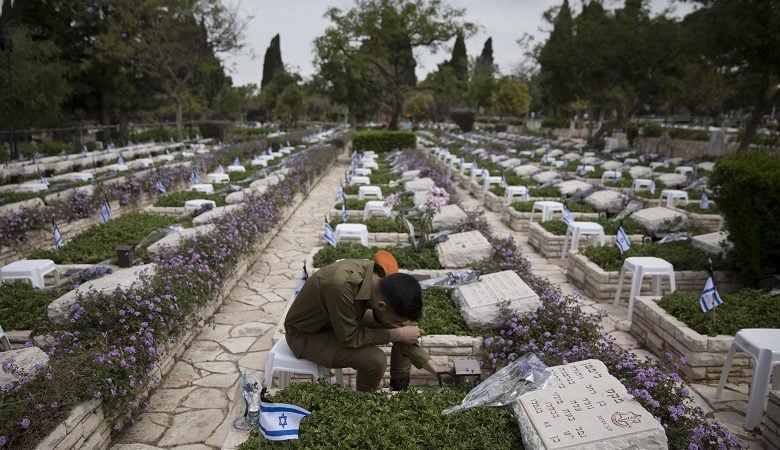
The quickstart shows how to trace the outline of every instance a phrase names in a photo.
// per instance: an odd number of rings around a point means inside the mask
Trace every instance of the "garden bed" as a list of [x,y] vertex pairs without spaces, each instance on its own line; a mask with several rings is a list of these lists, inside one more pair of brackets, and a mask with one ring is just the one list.
[[[328,246],[320,249],[314,255],[312,259],[312,267],[319,268],[330,264],[340,259],[372,259],[374,254],[381,248],[377,247],[366,247],[359,244],[348,242],[341,242],[335,247]],[[434,247],[426,247],[419,251],[413,247],[409,246],[383,248],[393,254],[397,260],[400,267],[411,270],[422,269],[431,269],[436,270],[441,269],[436,252]]]
[[[530,223],[531,213],[517,211],[514,206],[510,206],[505,208],[501,218],[502,221],[514,231],[528,231]],[[575,220],[584,221],[594,221],[599,218],[599,213],[591,213],[571,212],[572,215]],[[541,220],[541,212],[537,210],[534,214],[535,220]],[[532,205],[534,201],[542,199],[535,199],[526,203]]]
[[693,203],[693,202],[686,206],[679,206],[671,208],[687,215],[691,223],[690,226],[700,230],[704,233],[708,233],[720,231],[723,227],[723,216],[716,212],[706,213],[707,210],[701,210],[698,203]]
[[489,191],[484,194],[483,199],[483,203],[486,209],[490,211],[497,212],[503,212],[506,207],[505,202],[505,198],[494,193]]
[[[561,258],[567,225],[563,222],[554,220],[541,223],[534,222],[530,224],[528,231],[528,241],[530,245],[546,258]],[[615,233],[605,227],[605,246],[614,245],[615,239]],[[583,236],[580,240],[579,245],[580,251],[591,244],[591,236]],[[628,234],[629,240],[633,243],[641,243],[643,234]]]

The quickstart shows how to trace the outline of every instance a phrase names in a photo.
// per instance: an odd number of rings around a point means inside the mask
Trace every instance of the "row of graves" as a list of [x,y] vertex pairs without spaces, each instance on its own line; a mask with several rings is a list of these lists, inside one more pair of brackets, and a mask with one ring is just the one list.
[[[61,340],[61,333],[84,313],[82,303],[86,297],[121,294],[148,282],[158,271],[159,262],[176,259],[179,246],[191,247],[198,238],[222,233],[244,209],[257,208],[257,200],[285,180],[303,157],[329,147],[328,141],[344,131],[330,129],[319,132],[310,130],[286,137],[291,140],[274,148],[263,141],[220,146],[205,141],[177,144],[145,144],[94,151],[89,154],[10,165],[13,175],[53,174],[30,181],[0,186],[0,222],[3,226],[0,277],[0,386],[21,386],[49,363],[49,354]],[[110,421],[116,419],[99,412],[99,400],[80,406],[38,446],[42,448],[106,448],[110,440]],[[175,353],[185,349],[192,336],[167,344],[169,353],[155,370],[158,379],[166,373]],[[290,212],[292,202],[302,200],[300,192],[296,198],[283,199],[272,206]],[[285,213],[263,210],[271,220]],[[65,214],[72,210],[84,210],[79,217]],[[90,162],[92,168],[83,171],[82,159]],[[46,217],[40,224],[29,217]],[[14,229],[13,224],[29,225]],[[211,312],[220,305],[211,304]]]
[[[566,310],[560,294],[548,281],[535,276],[512,242],[493,235],[491,229],[462,209],[457,203],[453,180],[467,186],[473,181],[469,172],[461,173],[462,164],[454,163],[443,148],[433,148],[433,138],[420,138],[420,142],[432,147],[381,154],[360,148],[354,152],[338,191],[334,193],[334,206],[323,226],[323,246],[313,249],[301,275],[300,289],[310,273],[343,258],[371,259],[379,249],[389,250],[397,259],[401,271],[417,277],[423,288],[423,313],[418,325],[427,333],[418,341],[435,362],[453,367],[457,384],[472,389],[460,405],[446,409],[445,413],[486,405],[511,407],[524,448],[664,448],[681,446],[681,437],[669,438],[655,410],[650,412],[637,400],[636,391],[624,385],[625,372],[619,379],[609,372],[621,372],[597,359],[585,358],[568,364],[566,357],[552,356],[551,342],[538,342],[537,352],[551,351],[549,368],[533,354],[514,353],[519,348],[533,348],[536,343],[521,347],[520,340],[531,333],[521,331],[524,324],[534,324],[533,336],[562,336],[568,333],[562,323],[580,324],[579,310]],[[412,368],[412,385],[436,386],[443,382],[424,370]],[[317,394],[285,393],[290,388],[281,390],[282,398],[316,405]],[[337,370],[337,380],[354,388],[355,372],[349,367]],[[271,357],[265,367],[266,381],[273,381],[273,375],[296,370],[275,367]],[[284,338],[283,317],[274,337],[275,349]],[[479,152],[468,155],[465,151],[454,159],[482,160]],[[315,424],[329,423],[324,403]],[[543,323],[544,315],[554,316],[554,329]],[[301,424],[301,439],[307,438],[312,431]],[[286,387],[290,375],[279,376],[280,387]],[[554,303],[564,316],[550,310]],[[484,409],[484,418],[497,419]],[[385,374],[383,385],[389,385],[389,373]],[[714,442],[731,440],[721,435]],[[288,309],[299,291],[288,300]],[[390,358],[390,345],[383,349]],[[514,344],[510,333],[518,333]]]
[[[780,324],[776,297],[769,292],[742,288],[734,275],[728,271],[728,253],[730,248],[707,176],[714,168],[716,162],[687,160],[618,149],[608,152],[586,151],[581,144],[510,135],[470,135],[427,136],[448,147],[434,147],[433,154],[462,188],[481,201],[486,209],[500,213],[503,222],[516,231],[527,233],[528,243],[542,255],[565,266],[567,277],[588,299],[616,305],[627,304],[630,332],[642,345],[661,358],[670,353],[685,359],[680,369],[690,383],[718,385],[717,399],[726,384],[750,386],[749,400],[740,413],[745,414],[744,429],[753,430],[760,426],[766,443],[777,447],[777,413],[764,410],[772,368],[780,359]],[[764,314],[740,313],[745,310],[767,312],[772,318]],[[780,374],[775,371],[775,390],[780,382]],[[777,392],[770,392],[769,398],[777,398]]]

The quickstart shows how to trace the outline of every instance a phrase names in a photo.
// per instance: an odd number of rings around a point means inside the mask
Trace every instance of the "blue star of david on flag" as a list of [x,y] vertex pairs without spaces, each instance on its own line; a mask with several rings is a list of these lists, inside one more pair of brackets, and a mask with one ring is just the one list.
[[155,188],[158,192],[162,193],[166,193],[166,189],[164,185],[158,180],[155,184]]
[[105,224],[111,220],[111,210],[110,205],[107,198],[106,198],[101,206],[100,213],[102,218]]
[[615,242],[618,247],[620,251],[621,255],[630,249],[631,244],[622,226],[622,225],[618,228]]
[[575,223],[575,221],[569,210],[565,204],[563,207],[563,215],[562,219],[566,224],[570,224]]
[[323,237],[326,242],[333,247],[336,247],[337,243],[334,232],[331,226],[328,222],[325,222],[323,232]]
[[709,208],[709,202],[707,194],[703,192],[702,194],[701,201],[700,205],[701,209],[706,210]]
[[120,154],[117,160],[117,164],[120,165],[124,165],[125,163],[125,161],[122,155]]
[[291,404],[277,403],[270,403],[261,401],[260,405],[259,424],[258,428],[263,437],[269,440],[274,441],[293,439],[298,439],[300,431],[300,424],[301,420],[310,415],[310,411]]
[[723,302],[715,287],[711,272],[706,281],[705,286],[699,300],[700,307],[704,313],[709,311],[722,304]]

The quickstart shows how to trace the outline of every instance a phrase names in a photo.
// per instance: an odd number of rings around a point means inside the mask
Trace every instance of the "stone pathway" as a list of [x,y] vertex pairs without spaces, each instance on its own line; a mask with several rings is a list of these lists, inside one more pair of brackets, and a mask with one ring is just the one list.
[[240,396],[240,371],[247,368],[262,377],[267,353],[272,344],[272,337],[285,309],[287,300],[293,293],[300,279],[304,261],[313,247],[320,245],[323,218],[331,210],[339,181],[347,161],[341,159],[311,190],[247,274],[237,285],[216,313],[151,396],[148,407],[136,418],[136,422],[116,438],[113,448],[117,450],[151,450],[158,448],[197,450],[232,448],[246,440],[246,434],[232,429],[233,420],[244,414],[244,403]]

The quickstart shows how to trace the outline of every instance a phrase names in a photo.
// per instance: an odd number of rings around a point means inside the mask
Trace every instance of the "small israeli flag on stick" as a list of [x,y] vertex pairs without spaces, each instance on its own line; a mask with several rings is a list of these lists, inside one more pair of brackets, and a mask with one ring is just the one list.
[[508,187],[508,183],[506,178],[505,175],[506,174],[502,174],[502,178],[500,184],[501,187],[504,188]]
[[221,164],[217,167],[216,173],[220,174],[224,174],[225,173],[224,168]]
[[345,202],[343,201],[342,200],[341,207],[342,219],[342,223],[344,223],[348,222],[348,214],[346,208]]
[[334,232],[330,224],[326,220],[323,231],[323,237],[326,242],[333,247],[336,247],[337,243]]
[[483,178],[483,179],[488,177],[489,175],[489,173],[487,169],[485,168],[484,167],[480,173],[480,177]]
[[700,208],[703,210],[707,210],[709,207],[709,201],[706,192],[703,192],[701,198]]
[[194,184],[201,184],[201,181],[196,171],[193,170],[191,174],[191,183]]
[[575,223],[575,221],[569,210],[565,204],[563,207],[563,215],[562,220],[567,224],[571,224]]
[[649,187],[649,192],[652,194],[650,195],[655,195],[656,187],[655,181],[652,178]]
[[120,154],[117,160],[117,164],[120,165],[124,165],[125,163],[125,161],[121,153]]
[[299,435],[299,429],[301,420],[311,414],[309,411],[292,404],[276,403],[271,403],[260,401],[259,425],[258,427],[261,434],[268,440],[277,441],[292,439],[298,439]]
[[340,181],[340,184],[338,190],[338,200],[343,203],[345,202],[345,194],[344,189]]
[[710,271],[703,290],[699,300],[700,307],[704,313],[709,311],[722,304],[723,302],[716,289],[714,284],[712,272]]
[[233,160],[233,164],[234,166],[238,166],[240,165],[240,161],[239,157],[236,157],[234,161]]
[[308,279],[308,271],[307,271],[305,262],[304,261],[303,270],[303,274],[296,289],[295,289],[293,298],[296,299],[300,293],[303,287]]
[[54,221],[52,221],[53,229],[54,241],[54,245],[56,250],[59,250],[62,244],[63,240],[63,238],[58,227]]
[[111,210],[109,202],[106,196],[103,203],[101,206],[100,213],[104,223],[108,223],[111,219]]
[[155,189],[160,193],[166,193],[166,189],[164,185],[158,180],[155,184]]
[[624,230],[622,225],[617,229],[616,240],[616,244],[620,251],[621,255],[630,249],[631,244]]

